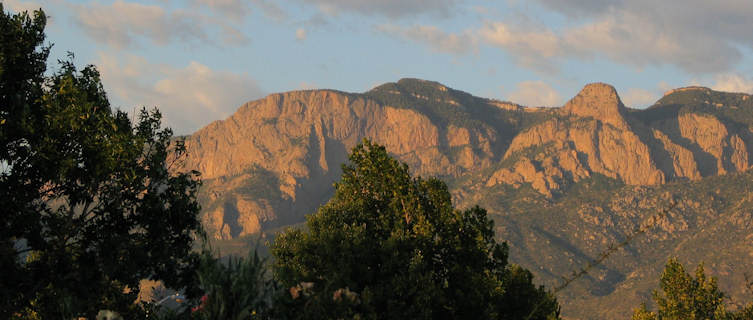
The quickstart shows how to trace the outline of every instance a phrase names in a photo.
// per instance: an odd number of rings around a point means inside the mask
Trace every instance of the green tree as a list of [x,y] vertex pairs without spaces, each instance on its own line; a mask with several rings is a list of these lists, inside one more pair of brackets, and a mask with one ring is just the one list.
[[658,319],[665,320],[683,320],[726,319],[731,316],[724,308],[724,293],[720,291],[715,278],[706,277],[702,263],[696,268],[694,277],[687,273],[681,264],[675,259],[671,259],[667,264],[660,280],[661,291],[654,291],[653,298],[658,308],[656,312],[649,311],[644,303],[634,312],[633,319],[638,320]]
[[170,129],[161,129],[159,112],[143,110],[136,124],[122,111],[112,111],[95,66],[88,66],[79,71],[70,60],[62,61],[58,70],[48,77],[44,76],[49,47],[44,45],[45,12],[37,11],[32,15],[5,13],[0,3],[0,164],[0,290],[0,319],[15,314],[35,314],[45,319],[58,319],[76,316],[94,317],[101,308],[115,310],[126,316],[136,311],[133,302],[138,292],[138,281],[143,278],[160,279],[173,288],[189,287],[195,277],[195,266],[199,256],[191,251],[195,237],[202,234],[197,216],[199,212],[196,194],[199,183],[197,172],[171,173],[169,166],[180,158],[185,149],[179,141],[173,141]]
[[[29,138],[27,133],[34,129],[35,124],[41,122],[40,105],[34,102],[41,98],[49,47],[43,47],[46,18],[42,12],[36,12],[32,18],[26,13],[15,15],[6,14],[0,2],[0,145],[0,179],[1,184],[0,205],[2,205],[0,229],[0,290],[3,300],[0,304],[0,317],[7,317],[10,309],[9,304],[15,304],[21,295],[18,283],[27,276],[15,260],[17,259],[14,239],[25,218],[16,214],[8,214],[14,211],[16,203],[8,201],[6,196],[8,184],[7,180],[9,161],[28,157],[28,150],[25,146]],[[22,188],[15,193],[17,201],[29,201],[34,198],[18,191],[28,192]]]
[[307,218],[306,231],[291,229],[278,236],[272,247],[274,275],[284,288],[288,288],[287,299],[277,304],[285,317],[307,319],[340,318],[384,319],[428,319],[443,318],[492,319],[524,319],[538,306],[531,319],[544,319],[557,317],[559,311],[556,299],[544,289],[533,285],[530,272],[507,263],[508,249],[505,243],[499,244],[494,239],[493,223],[484,209],[476,207],[462,211],[454,209],[446,185],[439,180],[411,176],[407,166],[390,157],[384,148],[366,140],[351,151],[349,164],[343,166],[343,174],[332,199]]

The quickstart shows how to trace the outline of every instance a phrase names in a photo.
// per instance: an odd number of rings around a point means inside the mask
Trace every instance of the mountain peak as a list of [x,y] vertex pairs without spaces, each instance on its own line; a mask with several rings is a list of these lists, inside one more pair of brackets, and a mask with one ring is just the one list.
[[625,107],[621,101],[614,87],[605,83],[592,83],[586,85],[578,94],[564,105],[563,109],[568,113],[583,117],[589,117],[620,127],[624,126],[625,122],[622,116],[622,112]]

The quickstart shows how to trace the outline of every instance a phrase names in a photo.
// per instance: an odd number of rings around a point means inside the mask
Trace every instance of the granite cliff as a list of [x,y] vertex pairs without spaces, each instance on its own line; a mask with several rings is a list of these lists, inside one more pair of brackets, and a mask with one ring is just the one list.
[[[529,108],[510,102],[479,98],[432,81],[404,79],[359,94],[328,90],[297,91],[275,94],[244,104],[233,116],[210,124],[185,139],[189,154],[183,168],[202,171],[204,182],[200,195],[205,225],[211,238],[221,241],[266,233],[300,222],[330,197],[349,149],[366,137],[380,143],[419,175],[440,177],[449,183],[457,207],[477,205],[487,208],[496,220],[498,238],[509,241],[512,261],[531,269],[542,283],[553,286],[562,276],[583,265],[611,243],[623,240],[636,226],[671,200],[681,203],[667,216],[652,222],[656,227],[621,256],[613,259],[563,294],[566,316],[577,318],[589,313],[604,318],[627,318],[630,309],[649,297],[653,282],[669,256],[679,256],[695,263],[712,256],[731,281],[741,280],[740,274],[730,274],[729,264],[753,264],[753,251],[743,244],[753,236],[746,230],[750,223],[748,205],[753,188],[747,181],[753,142],[753,100],[750,95],[719,92],[700,87],[679,88],[668,93],[645,111],[625,107],[614,87],[601,83],[588,84],[561,108]],[[730,254],[711,251],[714,243],[735,248]],[[617,307],[604,311],[602,303],[617,303]],[[727,288],[728,293],[743,294],[740,290]],[[720,231],[725,237],[713,238]],[[689,244],[701,244],[701,250]]]
[[[303,214],[313,211],[331,192],[330,184],[339,177],[339,165],[345,161],[347,151],[363,138],[370,138],[382,144],[419,174],[454,178],[493,167],[497,168],[482,184],[486,187],[502,184],[517,186],[528,183],[541,194],[551,197],[561,193],[568,185],[590,177],[595,173],[619,180],[630,185],[654,185],[681,179],[697,180],[706,176],[744,171],[750,166],[748,159],[750,140],[744,140],[739,128],[731,128],[711,113],[679,113],[674,117],[641,121],[638,114],[646,111],[626,109],[613,87],[602,83],[589,84],[561,108],[528,110],[518,105],[474,97],[433,82],[406,79],[392,84],[386,84],[364,94],[353,94],[329,90],[298,91],[271,95],[263,99],[247,103],[228,119],[214,122],[189,137],[186,142],[190,152],[186,167],[201,171],[206,182],[204,193],[206,223],[215,238],[228,239],[299,221]],[[233,191],[245,185],[250,178],[270,189],[261,195]]]
[[[340,166],[346,159],[347,151],[364,138],[368,137],[385,146],[420,174],[435,176],[457,176],[465,172],[487,167],[501,156],[498,131],[487,125],[466,125],[441,123],[419,110],[386,104],[364,95],[349,94],[330,90],[314,90],[274,94],[260,100],[247,103],[228,119],[214,122],[187,138],[186,143],[189,153],[184,167],[201,171],[205,184],[202,194],[205,210],[204,222],[213,238],[226,239],[258,232],[262,229],[300,222],[304,214],[311,212],[332,193],[332,183],[339,178]],[[447,91],[445,86],[426,82],[438,92]],[[254,187],[261,192],[246,192],[250,181],[254,181]],[[428,99],[418,94],[413,94],[412,99]],[[448,96],[447,103],[457,103]]]

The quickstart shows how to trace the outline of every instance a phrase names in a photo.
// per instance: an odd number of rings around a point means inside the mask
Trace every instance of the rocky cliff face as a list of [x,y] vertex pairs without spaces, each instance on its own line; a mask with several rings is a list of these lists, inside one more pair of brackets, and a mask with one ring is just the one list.
[[[496,222],[496,235],[510,244],[512,261],[531,269],[542,284],[557,285],[560,277],[578,269],[611,244],[621,241],[642,222],[657,226],[618,257],[612,258],[560,297],[568,317],[622,318],[649,295],[668,255],[684,257],[693,264],[709,256],[727,273],[723,264],[746,265],[753,263],[749,242],[751,191],[750,155],[753,150],[753,100],[750,95],[718,92],[696,86],[671,91],[647,110],[626,109],[614,88],[603,83],[589,84],[561,108],[528,108],[514,103],[478,98],[433,82],[407,78],[360,94],[325,90],[298,91],[276,94],[245,104],[230,118],[212,123],[187,138],[188,157],[181,168],[202,171],[204,183],[198,197],[203,207],[203,221],[211,238],[221,240],[236,239],[299,223],[330,197],[349,149],[365,138],[373,139],[422,176],[437,176],[448,182],[456,207],[480,206],[487,208]],[[645,220],[670,199],[680,202],[677,211],[651,221]],[[732,248],[728,253],[712,250],[721,246]],[[741,282],[740,274],[727,274],[734,281]],[[735,296],[743,293],[736,289],[724,288]],[[602,305],[618,306],[604,312]]]
[[[517,184],[523,182],[531,183],[534,188],[541,193],[551,197],[553,192],[560,190],[563,183],[574,182],[590,177],[592,173],[597,173],[635,185],[650,185],[666,182],[665,174],[657,168],[649,148],[633,131],[625,117],[626,110],[614,88],[602,83],[586,85],[578,95],[566,103],[559,113],[560,117],[553,118],[522,132],[515,137],[505,155],[505,159],[520,158],[517,165],[497,171],[487,182],[487,187],[498,183]],[[525,151],[546,145],[548,149],[525,155]]]
[[[366,94],[352,94],[329,90],[298,91],[271,95],[263,99],[247,103],[228,119],[214,122],[189,137],[186,142],[189,154],[184,167],[199,170],[206,181],[202,197],[205,209],[205,222],[212,236],[219,239],[229,239],[296,222],[328,198],[340,173],[339,165],[346,161],[347,151],[364,138],[370,138],[383,145],[419,175],[455,178],[497,168],[480,182],[482,186],[510,185],[517,188],[525,184],[549,198],[556,198],[571,185],[598,174],[632,185],[656,185],[680,179],[698,180],[704,177],[748,170],[751,141],[743,139],[752,131],[730,126],[711,113],[675,111],[667,117],[641,119],[640,113],[672,109],[661,105],[646,111],[626,109],[613,86],[601,83],[588,84],[561,108],[529,110],[517,104],[476,98],[434,82],[406,78],[397,83],[383,85]],[[667,93],[673,95],[709,89],[690,88]],[[262,186],[261,190],[249,191],[248,180]]]
[[629,185],[653,185],[679,179],[697,180],[703,177],[742,171],[749,169],[749,148],[743,138],[712,114],[698,113],[678,113],[673,117],[646,125],[630,115],[631,111],[625,108],[613,87],[600,83],[588,85],[559,111],[559,116],[536,125],[516,135],[505,154],[504,159],[516,159],[517,164],[500,169],[491,176],[485,185],[490,186],[500,183],[512,184],[529,183],[540,193],[550,196],[560,190],[564,183],[577,182],[596,173],[620,180]]
[[[700,168],[705,176],[720,174],[731,172],[743,171],[749,168],[747,145],[738,134],[730,131],[727,126],[714,116],[709,114],[703,114],[685,113],[670,121],[660,124],[666,133],[676,141],[684,145],[682,152],[686,154],[691,153],[697,162],[702,162]],[[691,176],[698,177],[689,166],[688,168],[680,168],[680,172],[688,171]],[[682,172],[679,176],[683,176]]]
[[[228,239],[299,221],[305,213],[310,213],[330,195],[333,183],[339,178],[341,164],[346,161],[347,151],[366,137],[384,145],[420,175],[441,176],[456,176],[466,171],[489,166],[495,156],[493,146],[498,137],[494,129],[488,126],[441,125],[414,109],[390,106],[362,96],[327,90],[317,90],[274,94],[260,100],[247,103],[228,119],[214,122],[189,137],[185,142],[189,152],[184,167],[199,170],[206,181],[203,189],[205,213],[204,222],[213,238]],[[257,193],[244,192],[244,182],[259,178],[261,171],[265,177],[261,182],[267,190]]]

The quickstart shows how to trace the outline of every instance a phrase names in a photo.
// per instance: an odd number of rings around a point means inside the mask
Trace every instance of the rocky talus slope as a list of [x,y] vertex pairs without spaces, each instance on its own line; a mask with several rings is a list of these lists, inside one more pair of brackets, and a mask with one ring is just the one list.
[[[349,149],[366,137],[375,140],[419,175],[440,177],[449,183],[457,207],[480,205],[490,211],[496,221],[498,237],[511,245],[511,260],[532,270],[542,284],[553,286],[565,275],[585,264],[610,245],[626,238],[640,223],[651,223],[653,229],[560,295],[567,318],[624,319],[643,300],[647,300],[667,257],[677,256],[689,263],[704,261],[736,298],[745,294],[735,282],[741,280],[743,270],[736,266],[753,266],[750,200],[753,189],[748,171],[753,150],[753,100],[750,95],[719,92],[697,86],[672,90],[646,110],[627,109],[612,86],[601,83],[590,84],[560,108],[528,108],[514,103],[481,98],[430,81],[405,79],[358,94],[327,90],[298,91],[276,94],[245,104],[228,119],[216,121],[186,138],[189,155],[182,168],[201,170],[204,182],[200,195],[205,225],[211,238],[223,241],[256,235],[299,223],[330,197]],[[665,217],[649,219],[671,201],[680,203]]]

